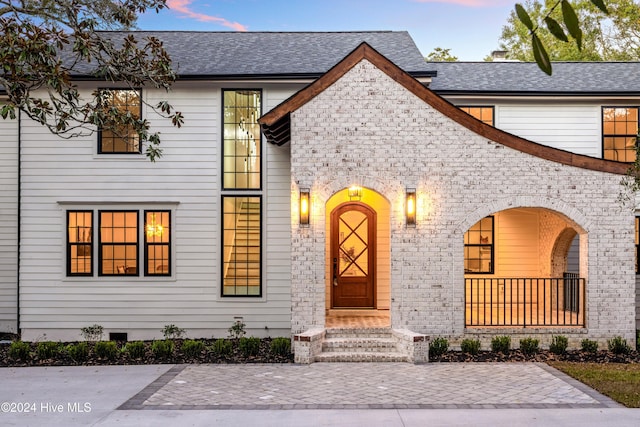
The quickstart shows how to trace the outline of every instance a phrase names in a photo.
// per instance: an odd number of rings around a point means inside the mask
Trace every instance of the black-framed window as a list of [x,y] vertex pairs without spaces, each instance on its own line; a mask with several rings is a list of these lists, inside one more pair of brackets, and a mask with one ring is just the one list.
[[157,211],[144,211],[145,223],[144,232],[145,252],[144,254],[145,266],[144,276],[171,276],[171,235],[170,231],[171,225],[171,212],[167,210],[159,210]]
[[489,125],[494,126],[494,106],[458,106],[458,108],[470,115],[483,122]]
[[625,162],[634,162],[636,158],[636,141],[638,134],[639,116],[638,111],[639,107],[602,107],[603,159]]
[[93,273],[93,211],[67,211],[67,275],[72,276],[91,276]]
[[260,126],[257,121],[261,114],[261,104],[262,94],[261,90],[249,89],[236,90],[226,89],[222,91],[223,97],[223,167],[223,189],[227,190],[236,189],[248,189],[259,190],[261,186],[261,133]]
[[488,216],[479,221],[471,227],[464,235],[464,263],[465,273],[474,274],[493,274],[494,270],[494,216]]
[[[141,146],[139,136],[132,125],[116,125],[112,126],[105,126],[98,131],[98,153],[103,154],[130,154],[141,153]],[[116,108],[118,111],[130,114],[134,118],[139,120],[142,116],[142,92],[138,89],[100,89],[108,92],[107,103],[108,108]]]
[[99,263],[98,272],[99,276],[120,275],[138,276],[138,253],[139,249],[138,240],[139,211],[99,211]]
[[262,295],[261,281],[262,215],[262,203],[261,196],[222,196],[223,211],[222,228],[222,252],[223,256],[222,269],[222,297],[228,297],[258,297]]

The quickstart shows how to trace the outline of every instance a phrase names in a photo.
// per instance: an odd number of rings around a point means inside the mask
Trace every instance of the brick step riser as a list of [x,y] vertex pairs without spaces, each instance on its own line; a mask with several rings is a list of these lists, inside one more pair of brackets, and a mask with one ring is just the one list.
[[347,338],[356,339],[392,339],[392,334],[389,332],[379,332],[361,333],[337,332],[327,331],[325,335],[325,339]]
[[408,357],[398,353],[394,354],[359,353],[355,354],[351,353],[339,354],[341,353],[324,353],[315,357],[315,362],[408,362]]
[[396,343],[383,341],[379,342],[375,342],[367,341],[368,342],[346,341],[335,342],[329,341],[324,341],[322,347],[322,351],[337,352],[357,352],[361,351],[366,352],[385,352],[396,351]]

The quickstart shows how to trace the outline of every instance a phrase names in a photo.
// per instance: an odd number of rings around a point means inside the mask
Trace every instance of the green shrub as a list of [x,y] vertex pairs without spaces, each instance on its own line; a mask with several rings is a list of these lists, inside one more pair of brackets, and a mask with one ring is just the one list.
[[88,359],[89,351],[88,344],[85,342],[80,342],[75,344],[71,344],[66,347],[67,354],[77,363],[82,363]]
[[627,341],[620,336],[617,336],[607,341],[609,351],[613,352],[615,354],[627,354],[631,351],[631,347],[628,345]]
[[212,344],[211,350],[216,354],[222,356],[227,356],[231,354],[233,350],[233,344],[230,340],[226,339],[218,339]]
[[28,359],[30,352],[30,346],[28,343],[21,341],[15,341],[10,344],[8,353],[9,357],[15,360],[24,361]]
[[291,347],[290,338],[278,337],[272,340],[270,346],[270,350],[272,354],[280,356],[286,356],[290,355],[291,351]]
[[[557,336],[553,336],[549,348],[550,352],[559,355],[566,353],[568,345],[568,337],[561,335]],[[597,342],[596,345],[597,347]]]
[[511,345],[511,340],[509,336],[496,336],[492,338],[491,344],[491,348],[493,352],[507,353],[510,349]]
[[530,355],[538,353],[539,349],[539,340],[534,338],[524,338],[519,341],[520,345],[520,349],[522,353],[526,355]]
[[98,341],[102,339],[103,333],[103,328],[101,325],[96,324],[84,327],[81,328],[81,333],[85,341]]
[[165,325],[163,329],[161,331],[163,334],[165,339],[178,339],[182,337],[186,332],[186,330],[177,326],[173,324],[169,324],[171,325]]
[[56,358],[60,351],[60,343],[56,342],[48,341],[38,342],[36,349],[36,353],[39,359],[51,359]]
[[96,343],[94,349],[96,356],[102,359],[111,360],[115,359],[118,351],[117,346],[115,341],[100,341]]
[[228,329],[229,337],[230,338],[239,338],[243,337],[246,333],[245,329],[246,325],[245,323],[239,320],[235,321],[233,325]]
[[475,355],[479,353],[481,346],[481,342],[477,339],[464,339],[461,343],[461,351],[468,354]]
[[254,356],[258,354],[260,349],[260,339],[253,337],[241,337],[239,340],[239,349],[245,357]]
[[429,357],[438,357],[446,353],[449,347],[449,343],[447,339],[443,337],[435,337],[429,344]]
[[174,347],[174,341],[168,340],[159,340],[153,341],[152,346],[151,344],[151,349],[155,357],[159,359],[165,359],[171,357],[173,353]]
[[205,348],[204,342],[197,340],[188,340],[190,339],[184,341],[181,348],[183,353],[185,357],[190,358],[194,358],[201,354]]
[[135,341],[131,342],[127,342],[123,348],[124,353],[128,355],[131,359],[142,359],[145,355],[145,344],[141,341]]
[[598,342],[588,339],[583,339],[581,342],[581,350],[589,353],[596,353],[598,350]]

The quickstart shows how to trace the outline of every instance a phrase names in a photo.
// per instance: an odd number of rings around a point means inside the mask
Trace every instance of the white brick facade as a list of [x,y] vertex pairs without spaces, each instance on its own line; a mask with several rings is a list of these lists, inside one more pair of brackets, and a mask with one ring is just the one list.
[[[291,154],[292,200],[297,200],[298,187],[310,188],[312,204],[310,228],[300,228],[292,214],[292,333],[299,333],[311,328],[325,326],[325,202],[335,193],[356,183],[367,191],[376,191],[388,200],[391,206],[391,320],[393,328],[409,330],[433,336],[441,335],[458,338],[470,333],[480,337],[488,331],[465,329],[463,234],[482,217],[507,209],[522,207],[542,208],[563,216],[581,236],[581,275],[586,278],[586,329],[501,329],[498,333],[561,333],[572,338],[587,337],[601,341],[619,334],[630,342],[635,340],[634,214],[619,205],[620,175],[575,167],[540,158],[508,147],[479,135],[431,106],[365,59],[291,114]],[[406,187],[417,188],[417,227],[405,227],[404,196]],[[544,233],[559,233],[562,228],[550,222]],[[551,247],[541,246],[542,256],[551,252]]]

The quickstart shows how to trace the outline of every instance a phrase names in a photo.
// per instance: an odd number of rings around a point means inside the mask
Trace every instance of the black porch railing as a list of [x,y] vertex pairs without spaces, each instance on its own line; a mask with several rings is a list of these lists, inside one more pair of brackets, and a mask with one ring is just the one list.
[[572,273],[565,273],[562,278],[465,278],[465,301],[466,305],[465,322],[466,327],[510,326],[514,327],[585,326],[585,280]]

